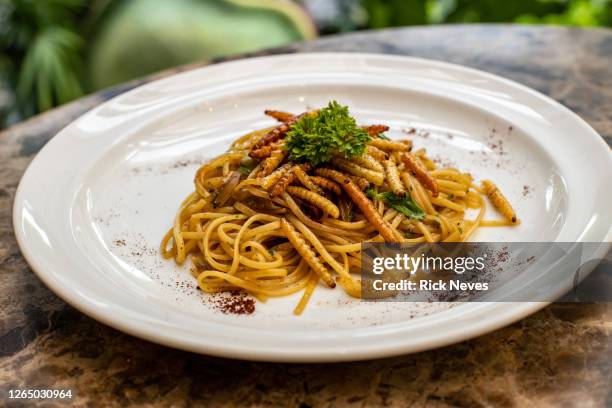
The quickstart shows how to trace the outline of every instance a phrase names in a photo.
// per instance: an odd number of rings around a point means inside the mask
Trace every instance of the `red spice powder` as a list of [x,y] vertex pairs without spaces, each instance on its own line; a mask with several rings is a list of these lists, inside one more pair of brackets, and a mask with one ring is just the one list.
[[255,299],[250,298],[244,291],[233,291],[228,294],[213,294],[210,298],[210,302],[215,309],[225,314],[244,315],[250,315],[255,311],[256,307]]

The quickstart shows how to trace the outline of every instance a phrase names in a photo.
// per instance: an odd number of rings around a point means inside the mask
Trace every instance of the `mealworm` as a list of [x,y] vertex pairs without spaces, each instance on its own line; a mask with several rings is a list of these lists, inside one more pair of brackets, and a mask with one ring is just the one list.
[[309,176],[311,181],[312,181],[316,184],[324,189],[329,190],[339,195],[341,193],[341,189],[339,185],[335,182],[324,177],[316,176]]
[[381,139],[377,138],[372,140],[368,143],[369,145],[383,150],[400,151],[410,151],[412,145],[410,141],[405,141],[410,143],[404,143],[400,142]]
[[377,172],[383,172],[384,170],[383,166],[372,156],[366,153],[365,153],[360,156],[353,158],[353,161],[361,166]]
[[326,198],[314,192],[302,187],[290,186],[285,189],[288,193],[309,202],[319,208],[324,212],[334,218],[339,218],[339,210],[336,205]]
[[274,149],[274,147],[270,145],[267,145],[249,152],[249,156],[256,159],[264,159],[270,156],[272,152]]
[[359,189],[364,190],[371,186],[370,185],[369,181],[364,178],[357,176],[343,173],[339,171],[328,168],[317,168],[315,172],[318,175],[330,179],[334,177],[328,176],[329,172],[332,172],[340,174],[349,178],[353,183],[359,187]]
[[344,159],[338,158],[332,159],[332,164],[345,171],[356,176],[362,177],[374,184],[379,186],[383,184],[384,180],[384,176],[383,173],[377,172],[360,166],[350,161]]
[[293,170],[296,176],[300,183],[310,190],[318,194],[324,194],[323,190],[316,184],[312,180],[310,176],[299,166],[296,166]]
[[307,171],[311,168],[310,164],[306,163],[299,165],[294,165],[281,176],[270,192],[271,197],[275,197],[283,193],[289,185],[291,185],[295,181],[296,177],[295,168],[301,167],[302,170]]
[[273,198],[283,193],[290,184],[294,181],[296,177],[294,171],[295,166],[291,166],[287,171],[283,173],[283,174],[271,188],[270,194]]
[[507,220],[514,224],[520,223],[519,219],[518,219],[514,210],[509,202],[496,185],[492,182],[488,180],[482,180],[482,186],[486,195],[489,197],[493,204]]
[[420,160],[410,153],[406,153],[401,156],[402,161],[410,172],[419,180],[424,187],[431,191],[433,196],[436,197],[438,194],[438,188],[436,180],[430,175],[428,171],[424,165]]
[[253,146],[252,151],[257,150],[266,146],[274,142],[283,137],[289,129],[290,125],[294,123],[294,121],[289,122],[281,124],[275,127],[262,136]]
[[347,176],[337,171],[329,169],[317,169],[317,174],[327,177],[340,184],[347,194],[360,210],[368,221],[375,227],[386,242],[398,242],[398,238],[390,225],[385,221],[383,219],[376,209],[373,204],[364,194],[354,182]]
[[384,160],[388,158],[388,154],[382,150],[374,146],[370,145],[369,145],[367,146],[366,147],[366,153],[370,155],[376,159],[376,160],[380,161]]
[[380,124],[372,124],[374,125],[363,126],[362,128],[372,137],[376,137],[381,133],[385,132],[389,130],[389,126]]
[[281,226],[282,230],[291,244],[292,244],[295,249],[309,265],[314,272],[321,277],[321,278],[329,287],[334,288],[336,285],[329,272],[318,258],[312,249],[290,223],[285,218],[281,218]]
[[249,153],[250,157],[262,159],[268,157],[271,153],[270,144],[271,144],[284,137],[292,125],[305,115],[310,114],[315,114],[316,110],[312,112],[305,112],[297,116],[295,116],[290,120],[275,127],[266,133],[254,144]]
[[387,181],[393,193],[399,196],[404,195],[406,191],[400,179],[399,171],[395,163],[391,160],[385,160],[383,163],[385,168],[385,172]]
[[296,116],[291,113],[282,111],[274,110],[266,110],[264,111],[265,115],[269,116],[281,122],[288,122],[294,120]]
[[355,183],[359,188],[362,191],[368,188],[370,185],[369,181],[362,177],[351,175],[347,175],[353,183]]
[[272,186],[277,183],[280,178],[290,169],[292,165],[290,163],[286,163],[286,164],[280,167],[275,170],[269,175],[263,178],[261,182],[261,186],[263,189],[267,190]]
[[266,176],[272,173],[280,164],[286,156],[287,152],[283,149],[278,149],[273,151],[272,151],[271,155],[265,159],[264,159],[260,173],[261,176]]

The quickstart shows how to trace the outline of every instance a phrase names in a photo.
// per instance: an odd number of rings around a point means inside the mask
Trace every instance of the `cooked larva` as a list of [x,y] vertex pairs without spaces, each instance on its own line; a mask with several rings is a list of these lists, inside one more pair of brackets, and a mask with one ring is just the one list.
[[499,210],[502,215],[512,224],[517,224],[521,221],[518,219],[514,210],[509,202],[503,194],[495,184],[489,180],[482,180],[482,186],[486,195],[489,197],[495,208]]
[[422,164],[420,160],[410,153],[405,153],[400,156],[403,162],[411,173],[429,190],[431,191],[434,197],[438,195],[438,188],[436,180],[430,175],[426,167]]
[[281,221],[281,226],[282,230],[289,241],[295,249],[308,264],[312,269],[329,287],[334,288],[336,285],[329,272],[317,257],[312,249],[295,229],[286,219],[282,218]]
[[405,195],[406,191],[400,179],[399,171],[394,161],[390,160],[385,160],[383,163],[385,170],[386,179],[388,183],[390,188],[394,194],[398,195]]
[[319,208],[325,213],[334,218],[339,218],[339,211],[338,207],[329,200],[319,194],[309,190],[302,187],[290,186],[285,189],[291,195],[299,198],[309,202]]

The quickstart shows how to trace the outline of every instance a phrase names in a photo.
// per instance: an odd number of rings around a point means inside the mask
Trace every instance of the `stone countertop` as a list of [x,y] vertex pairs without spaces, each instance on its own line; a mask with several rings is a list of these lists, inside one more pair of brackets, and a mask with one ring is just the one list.
[[[70,307],[46,288],[31,271],[19,251],[12,228],[12,204],[19,179],[32,158],[57,131],[84,112],[118,94],[150,80],[206,64],[193,64],[102,91],[21,123],[0,134],[0,401],[8,405],[25,406],[26,402],[8,401],[7,389],[63,388],[73,390],[72,404],[95,406],[160,405],[263,406],[355,406],[372,405],[395,406],[612,406],[612,342],[610,334],[612,307],[608,304],[554,304],[517,323],[481,337],[436,350],[387,359],[341,364],[273,364],[221,359],[171,349],[126,335],[99,323]],[[332,51],[385,53],[423,57],[461,64],[504,76],[546,93],[576,112],[612,144],[612,31],[604,30],[502,25],[476,25],[404,28],[335,36],[256,54]],[[50,407],[61,401],[26,401]]]

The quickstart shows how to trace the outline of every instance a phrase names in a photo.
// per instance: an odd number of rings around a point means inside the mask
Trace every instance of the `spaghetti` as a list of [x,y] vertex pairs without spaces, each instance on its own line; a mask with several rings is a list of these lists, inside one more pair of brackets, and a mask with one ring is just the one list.
[[[455,168],[438,168],[423,149],[413,150],[411,140],[391,141],[383,134],[389,127],[382,125],[353,128],[354,119],[337,115],[348,115],[348,110],[332,103],[328,108],[295,116],[287,112],[265,111],[281,122],[278,126],[249,133],[235,141],[227,152],[200,167],[195,176],[195,190],[182,203],[171,228],[161,242],[161,254],[168,259],[173,258],[179,265],[191,258],[191,270],[203,292],[245,290],[260,300],[304,291],[293,313],[301,314],[316,287],[321,284],[332,288],[339,284],[350,296],[360,297],[360,259],[362,242],[442,242],[465,241],[481,226],[512,226],[520,223],[515,212],[497,186],[487,179],[479,187],[470,175]],[[345,145],[329,145],[329,139],[336,136],[303,133],[301,141],[319,145],[297,145],[298,131],[308,125],[310,130],[332,131],[339,122],[353,133],[342,140]],[[503,220],[484,220],[486,197],[502,213]],[[309,161],[304,159],[308,149],[315,149],[318,159]],[[466,219],[468,209],[478,210],[474,219]],[[340,109],[332,115],[326,109]],[[329,120],[317,125],[313,120]]]

